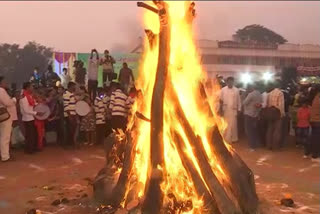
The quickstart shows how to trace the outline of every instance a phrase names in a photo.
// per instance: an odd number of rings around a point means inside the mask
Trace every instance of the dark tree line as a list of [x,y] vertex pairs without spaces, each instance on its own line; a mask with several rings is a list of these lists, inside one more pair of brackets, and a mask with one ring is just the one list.
[[44,72],[47,68],[49,62],[52,57],[52,49],[42,45],[35,42],[28,42],[25,46],[21,47],[17,44],[0,44],[0,75],[5,76],[8,82],[12,83],[16,83],[18,87],[22,85],[23,82],[28,81],[35,67],[38,67],[41,72]]
[[252,25],[248,25],[243,28],[238,30],[237,31],[233,36],[234,39],[239,42],[250,42],[266,44],[283,44],[287,42],[287,41],[284,37],[269,29],[261,25],[255,24]]

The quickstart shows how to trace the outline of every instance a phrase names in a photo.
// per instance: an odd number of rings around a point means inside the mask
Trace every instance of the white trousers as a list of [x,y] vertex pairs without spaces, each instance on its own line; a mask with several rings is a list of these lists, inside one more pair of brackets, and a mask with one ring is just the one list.
[[12,127],[12,120],[10,119],[6,121],[0,123],[0,144],[1,156],[1,160],[4,161],[8,160],[10,157],[9,150],[10,146],[10,142]]
[[227,128],[225,130],[224,134],[224,138],[227,142],[228,143],[232,143],[238,141],[238,134],[237,119],[237,115],[233,110],[229,111],[231,110],[224,112],[224,120],[225,120],[227,124]]

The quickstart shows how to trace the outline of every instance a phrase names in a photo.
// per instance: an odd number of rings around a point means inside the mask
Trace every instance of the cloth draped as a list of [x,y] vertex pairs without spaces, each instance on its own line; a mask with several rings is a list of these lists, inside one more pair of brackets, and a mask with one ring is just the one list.
[[23,90],[23,96],[26,97],[27,100],[30,106],[35,106],[35,101],[30,92],[29,92],[25,90]]
[[223,117],[227,124],[227,127],[224,132],[224,137],[227,142],[230,143],[238,141],[238,136],[237,117],[238,111],[242,110],[241,109],[241,103],[239,91],[236,87],[228,88],[227,86],[223,88],[222,87],[220,94],[220,99],[222,104],[223,116]]

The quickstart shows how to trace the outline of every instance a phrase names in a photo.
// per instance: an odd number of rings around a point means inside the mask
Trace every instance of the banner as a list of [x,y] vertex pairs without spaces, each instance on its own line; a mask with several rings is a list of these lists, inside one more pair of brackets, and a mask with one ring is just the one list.
[[320,76],[320,66],[314,67],[308,67],[302,66],[298,66],[297,69],[299,75],[304,76]]
[[[127,63],[129,68],[132,69],[135,79],[137,79],[138,75],[138,71],[140,56],[140,54],[135,53],[121,54],[123,53],[119,53],[115,54],[112,54],[116,62],[114,65],[114,72],[118,74],[116,75],[119,76],[120,69],[122,68],[122,65],[125,61]],[[88,66],[88,60],[90,56],[90,53],[78,53],[77,55],[77,59],[82,61],[84,64],[84,66],[87,70]],[[102,71],[102,66],[99,66],[98,75],[98,86],[101,87],[103,86]],[[100,57],[101,59],[103,56],[103,54],[101,54]],[[117,80],[114,81],[118,81],[118,78]]]

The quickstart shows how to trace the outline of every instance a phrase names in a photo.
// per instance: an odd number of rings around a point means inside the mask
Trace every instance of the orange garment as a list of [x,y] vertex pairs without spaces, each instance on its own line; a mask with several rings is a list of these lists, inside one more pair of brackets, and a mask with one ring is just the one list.
[[308,107],[300,107],[297,112],[297,127],[300,128],[306,128],[310,126],[310,111]]

